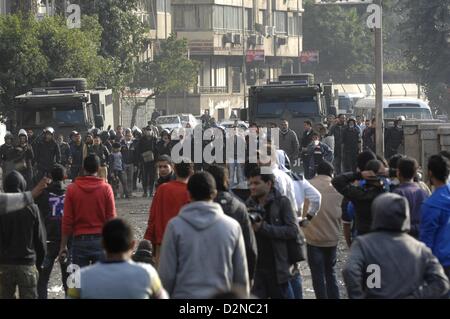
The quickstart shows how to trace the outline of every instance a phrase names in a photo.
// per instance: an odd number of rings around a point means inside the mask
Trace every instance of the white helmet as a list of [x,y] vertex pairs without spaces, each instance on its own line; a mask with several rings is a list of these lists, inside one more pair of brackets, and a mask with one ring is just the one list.
[[20,129],[18,133],[18,135],[19,137],[23,135],[24,136],[28,137],[28,136],[27,132],[23,129]]
[[53,135],[55,131],[54,130],[52,127],[48,127],[44,129],[44,133],[48,133],[47,132],[52,134]]
[[133,134],[135,132],[139,132],[137,133],[142,134],[142,130],[138,127],[137,126],[133,126],[132,130]]

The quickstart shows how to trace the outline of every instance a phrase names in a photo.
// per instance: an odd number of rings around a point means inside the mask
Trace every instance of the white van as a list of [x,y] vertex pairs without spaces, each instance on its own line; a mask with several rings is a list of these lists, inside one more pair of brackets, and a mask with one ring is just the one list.
[[[428,104],[422,100],[413,98],[383,98],[383,107],[384,119],[395,119],[403,115],[407,120],[419,119],[428,120],[434,119],[430,108]],[[365,98],[360,100],[356,103],[354,115],[363,115],[367,118],[373,118],[375,115],[375,98]]]

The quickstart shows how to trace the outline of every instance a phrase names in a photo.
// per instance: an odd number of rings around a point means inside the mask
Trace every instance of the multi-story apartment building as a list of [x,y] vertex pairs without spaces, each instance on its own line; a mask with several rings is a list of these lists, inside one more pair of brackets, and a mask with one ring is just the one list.
[[227,117],[235,110],[241,108],[246,104],[245,97],[248,87],[252,85],[263,83],[270,79],[274,79],[281,73],[299,71],[299,56],[302,49],[302,0],[172,0],[173,28],[179,38],[187,38],[189,42],[190,57],[200,62],[201,66],[196,89],[188,94],[157,99],[157,107],[170,113],[181,112],[200,113],[207,109],[219,120]]

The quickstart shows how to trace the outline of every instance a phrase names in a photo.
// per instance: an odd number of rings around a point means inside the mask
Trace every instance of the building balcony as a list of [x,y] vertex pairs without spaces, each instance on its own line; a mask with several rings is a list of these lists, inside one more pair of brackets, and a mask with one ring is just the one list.
[[224,86],[215,86],[217,87],[209,86],[199,86],[198,89],[198,93],[201,94],[224,94],[228,93],[228,87]]

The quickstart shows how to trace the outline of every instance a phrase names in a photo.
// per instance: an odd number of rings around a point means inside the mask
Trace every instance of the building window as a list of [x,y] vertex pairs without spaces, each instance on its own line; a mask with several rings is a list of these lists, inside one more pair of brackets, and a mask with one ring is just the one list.
[[178,5],[174,7],[174,25],[176,30],[211,30],[212,26],[212,6],[206,5]]
[[154,10],[155,6],[154,0],[143,0],[139,9],[138,13],[137,13],[141,20],[141,22],[145,23],[151,30],[155,30],[156,28],[156,13]]
[[214,61],[213,66],[211,70],[212,74],[212,81],[211,86],[216,87],[227,87],[227,69],[226,62],[224,61]]
[[266,10],[259,10],[259,19],[258,19],[260,24],[264,25],[262,26],[267,26],[268,24],[268,20],[266,14]]
[[162,13],[166,12],[170,12],[171,11],[170,4],[170,0],[156,0],[156,8],[157,12],[162,12]]
[[[222,6],[217,5],[213,7],[213,27],[215,30],[238,31],[242,30],[242,7]],[[246,28],[251,30],[253,22],[251,18],[251,9],[248,10],[250,11],[246,11],[245,22]]]
[[232,93],[240,93],[241,91],[241,67],[233,67],[232,70]]
[[276,29],[276,33],[283,34],[287,34],[288,30],[287,25],[287,12],[277,11],[274,12],[275,25]]
[[224,7],[222,6],[214,6],[213,9],[213,28],[216,29],[224,29]]
[[302,16],[297,13],[294,13],[292,17],[289,17],[289,35],[296,36],[297,36],[301,35],[302,31]]
[[254,28],[253,18],[252,14],[252,10],[251,8],[247,8],[245,9],[244,22],[245,30],[253,30]]

